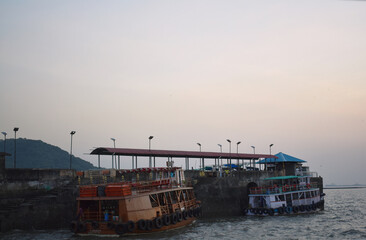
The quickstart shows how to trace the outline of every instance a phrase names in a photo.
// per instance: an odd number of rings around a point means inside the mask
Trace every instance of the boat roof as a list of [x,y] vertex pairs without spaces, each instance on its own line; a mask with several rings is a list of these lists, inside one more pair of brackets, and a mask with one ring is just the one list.
[[266,178],[263,180],[281,180],[290,179],[294,179],[304,177],[302,176],[296,176],[290,175],[292,176],[281,176]]
[[303,160],[289,155],[280,152],[276,154],[275,153],[276,158],[266,158],[262,160],[258,161],[259,164],[272,163],[293,162],[296,163],[305,162],[307,162]]

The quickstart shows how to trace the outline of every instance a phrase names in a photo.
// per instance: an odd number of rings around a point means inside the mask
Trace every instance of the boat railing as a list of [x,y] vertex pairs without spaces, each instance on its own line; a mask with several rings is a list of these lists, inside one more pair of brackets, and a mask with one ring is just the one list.
[[305,176],[314,177],[318,177],[318,173],[316,172],[304,171],[300,171],[296,170],[296,176]]
[[[98,187],[104,187],[106,193],[109,186],[121,186],[121,190],[125,189],[125,191],[118,191],[109,196],[124,196],[150,192],[158,190],[169,189],[182,186],[175,181],[169,178],[165,179],[150,181],[144,181],[134,182],[128,181],[116,182],[104,184],[84,185],[79,187],[80,197],[89,197],[104,196],[99,194]],[[129,191],[126,191],[126,187],[128,187]],[[119,190],[116,187],[115,190]]]
[[287,185],[288,184],[282,185],[274,185],[270,186],[256,187],[250,188],[250,194],[274,194],[279,193],[296,191],[314,189],[312,188],[317,188],[317,183],[309,183],[311,184],[299,183],[301,184],[297,184]]
[[85,219],[98,221],[100,220],[100,216],[98,212],[99,211],[92,211],[88,210],[84,212],[84,217]]

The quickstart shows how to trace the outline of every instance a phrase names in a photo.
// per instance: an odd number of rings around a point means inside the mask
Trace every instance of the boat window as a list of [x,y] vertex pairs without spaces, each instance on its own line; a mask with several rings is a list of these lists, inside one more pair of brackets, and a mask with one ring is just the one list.
[[172,203],[177,203],[178,201],[177,196],[177,192],[175,191],[171,192],[170,193],[172,199]]
[[302,192],[298,194],[300,195],[300,197],[299,195],[300,199],[305,199],[305,194]]
[[182,192],[184,200],[187,201],[188,200],[188,196],[187,195],[186,190],[183,190]]
[[293,200],[298,200],[299,196],[298,197],[298,193],[293,193]]
[[284,201],[284,195],[276,195],[276,201]]
[[166,200],[163,193],[159,193],[158,196],[159,204],[162,205],[166,205]]
[[306,198],[310,198],[311,196],[310,197],[310,192],[306,192]]
[[153,194],[149,196],[150,198],[150,200],[152,207],[158,207],[159,206],[158,199],[158,198],[156,194]]
[[165,198],[168,204],[171,204],[171,198],[169,192],[165,192]]

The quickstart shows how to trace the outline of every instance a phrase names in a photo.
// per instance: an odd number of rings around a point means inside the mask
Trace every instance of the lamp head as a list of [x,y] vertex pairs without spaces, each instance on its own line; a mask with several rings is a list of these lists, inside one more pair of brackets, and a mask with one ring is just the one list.
[[228,142],[231,143],[231,140],[227,139]]
[[7,134],[6,132],[2,132],[2,133],[5,137]]
[[238,141],[240,142],[237,142],[237,146],[238,145],[242,142]]
[[200,146],[202,145],[200,143],[196,143]]
[[270,144],[270,148],[271,147],[275,144]]
[[150,136],[149,139],[150,140],[155,136]]
[[15,127],[14,130],[16,132],[20,129],[17,127]]
[[117,140],[115,138],[111,138],[112,142],[113,141]]
[[73,135],[77,132],[75,131],[71,131],[70,134]]

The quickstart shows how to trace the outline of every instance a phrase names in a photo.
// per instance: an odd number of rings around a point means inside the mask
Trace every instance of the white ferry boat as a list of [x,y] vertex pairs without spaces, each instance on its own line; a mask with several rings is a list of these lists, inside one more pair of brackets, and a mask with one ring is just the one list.
[[311,176],[279,176],[263,179],[265,180],[263,186],[253,187],[249,189],[249,207],[243,210],[245,215],[267,215],[274,216],[272,215],[293,214],[314,212],[324,209],[324,194],[320,192],[320,190],[316,183],[311,183],[310,180]]
[[269,172],[277,172],[280,176],[266,178],[258,184],[253,183],[252,185],[248,186],[248,197],[249,201],[248,208],[244,209],[244,214],[249,215],[272,215],[293,214],[313,212],[325,209],[324,208],[324,195],[320,187],[315,179],[319,179],[316,172],[310,172],[309,167],[301,165],[306,161],[280,152],[274,156],[278,158],[268,158],[257,162],[260,164],[265,164],[265,169]]

